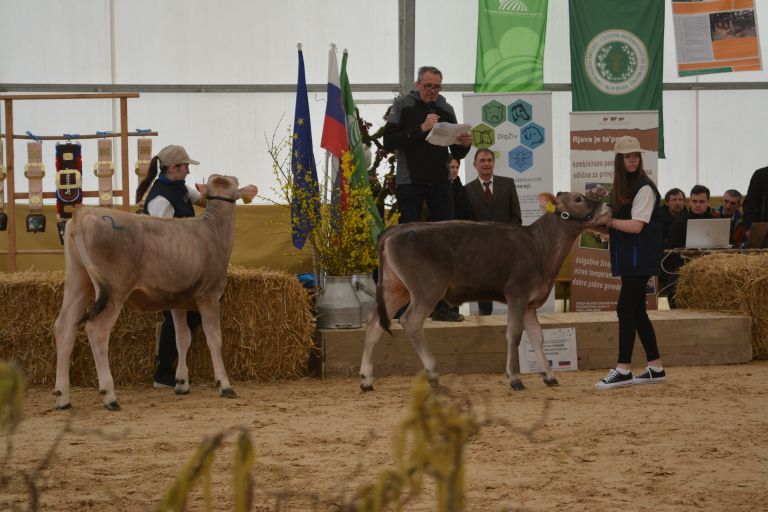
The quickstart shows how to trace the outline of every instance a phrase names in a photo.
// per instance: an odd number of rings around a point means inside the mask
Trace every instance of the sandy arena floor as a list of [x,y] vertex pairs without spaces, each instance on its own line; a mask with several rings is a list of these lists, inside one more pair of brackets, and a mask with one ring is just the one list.
[[[455,393],[470,397],[480,417],[493,416],[501,421],[482,429],[466,446],[468,511],[670,511],[701,510],[730,512],[768,510],[768,360],[744,365],[668,368],[668,383],[602,391],[592,389],[604,371],[560,372],[560,388],[546,388],[538,376],[524,376],[528,391],[514,393],[501,375],[442,376],[441,382]],[[48,468],[38,478],[40,510],[148,510],[155,504],[203,438],[233,426],[245,426],[252,435],[256,453],[254,510],[327,511],[350,496],[358,483],[371,481],[377,472],[392,463],[391,434],[396,423],[406,415],[411,377],[378,378],[374,393],[361,394],[356,379],[307,380],[261,384],[234,383],[239,399],[221,399],[209,385],[194,385],[190,396],[178,397],[170,390],[153,390],[149,385],[118,389],[121,412],[102,410],[95,388],[73,390],[73,411],[52,412],[52,389],[29,389],[26,394],[25,417],[13,439],[12,459],[0,472],[12,478],[0,492],[0,510],[27,509],[30,498],[20,473],[31,474],[70,418],[72,431],[65,433]],[[232,510],[231,471],[232,444],[229,440],[215,459],[214,510]],[[409,502],[407,510],[435,510],[433,486],[427,486],[427,495]],[[530,438],[519,433],[539,421],[547,403],[549,412]],[[202,492],[194,490],[188,510],[202,510]]]

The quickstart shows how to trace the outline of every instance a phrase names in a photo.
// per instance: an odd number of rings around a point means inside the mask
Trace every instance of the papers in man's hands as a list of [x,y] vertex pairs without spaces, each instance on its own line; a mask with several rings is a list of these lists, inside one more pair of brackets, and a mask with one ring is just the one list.
[[458,140],[458,136],[465,133],[470,133],[471,125],[467,124],[454,124],[445,122],[441,122],[434,125],[432,129],[425,139],[432,144],[442,146],[446,146],[459,143]]

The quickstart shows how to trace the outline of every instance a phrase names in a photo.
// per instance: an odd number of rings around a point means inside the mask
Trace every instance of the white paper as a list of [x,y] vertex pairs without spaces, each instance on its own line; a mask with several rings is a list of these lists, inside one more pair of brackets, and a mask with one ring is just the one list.
[[[542,329],[544,341],[544,352],[553,371],[578,370],[578,363],[575,328],[558,328],[556,329]],[[541,371],[536,354],[525,332],[524,331],[518,351],[521,373],[537,373]]]
[[446,146],[459,143],[458,136],[462,134],[469,134],[472,126],[468,124],[454,124],[445,122],[441,122],[434,125],[432,129],[425,139],[432,144],[442,146]]

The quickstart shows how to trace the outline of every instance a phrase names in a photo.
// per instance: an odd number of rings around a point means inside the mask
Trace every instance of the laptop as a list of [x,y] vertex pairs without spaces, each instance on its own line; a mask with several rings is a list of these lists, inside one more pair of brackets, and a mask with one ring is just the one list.
[[729,241],[731,218],[714,218],[712,219],[688,219],[687,224],[686,242],[685,247],[688,249],[705,249],[726,248],[730,247]]
[[755,222],[751,225],[749,239],[747,244],[748,248],[768,248],[768,222]]

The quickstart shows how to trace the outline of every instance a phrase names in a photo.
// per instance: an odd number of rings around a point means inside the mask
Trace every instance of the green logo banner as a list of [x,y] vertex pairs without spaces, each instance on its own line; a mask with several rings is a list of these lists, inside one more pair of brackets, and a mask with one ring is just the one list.
[[664,158],[663,134],[662,93],[664,21],[664,0],[569,0],[572,97],[572,111],[622,111],[655,110],[659,112],[659,157]]
[[474,92],[502,92],[535,91],[543,90],[543,64],[548,0],[479,0],[477,47],[476,68]]

